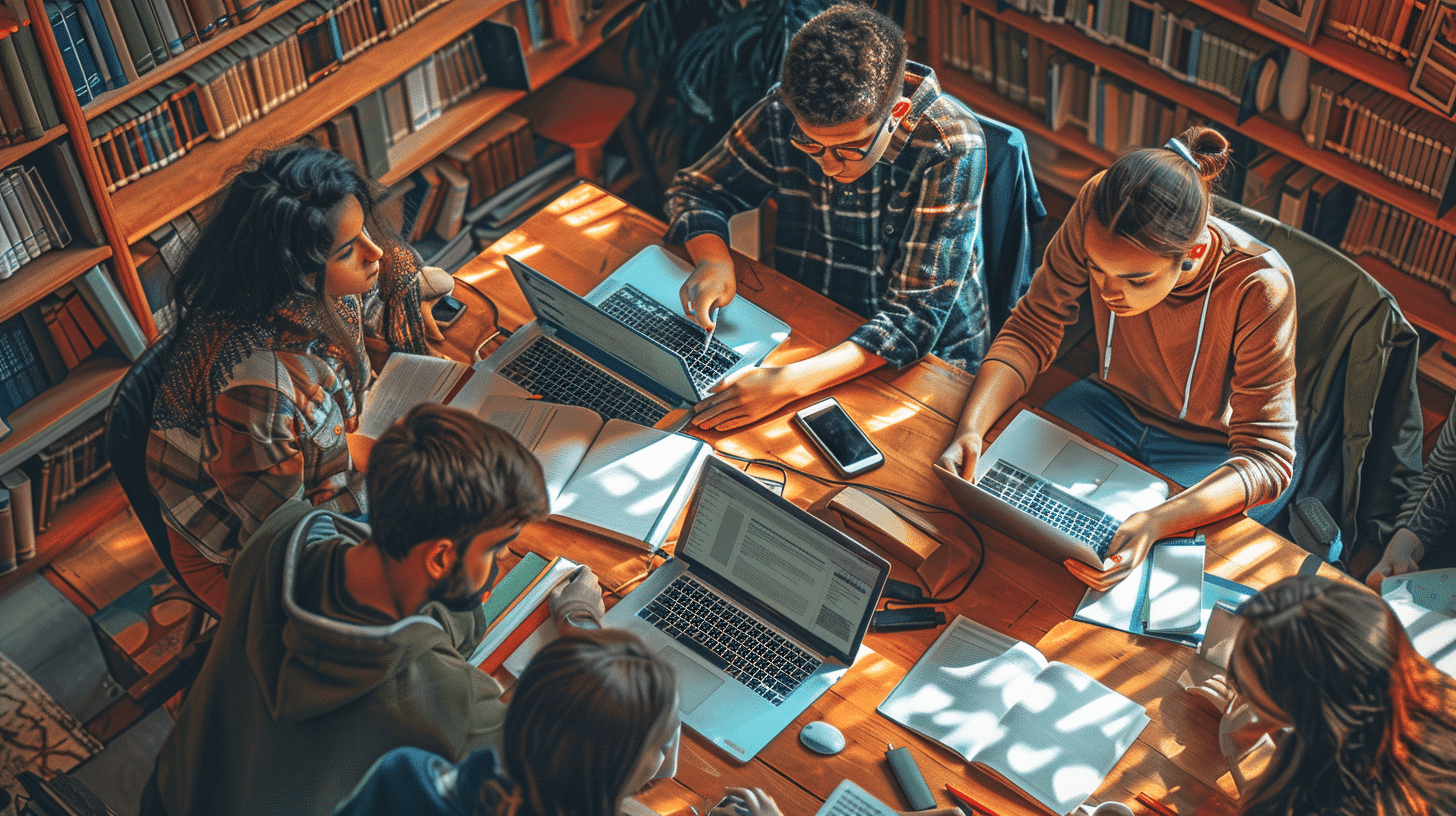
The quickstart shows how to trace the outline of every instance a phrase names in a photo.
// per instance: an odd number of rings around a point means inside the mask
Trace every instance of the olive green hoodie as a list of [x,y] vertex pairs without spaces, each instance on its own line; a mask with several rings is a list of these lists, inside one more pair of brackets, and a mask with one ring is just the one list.
[[157,778],[163,803],[171,816],[247,814],[330,814],[380,755],[397,746],[415,746],[458,761],[473,749],[498,742],[504,715],[499,684],[464,660],[481,638],[481,613],[452,613],[433,601],[413,615],[395,622],[353,601],[343,587],[343,554],[370,535],[368,526],[294,500],[276,511],[246,544],[231,569],[228,605],[205,663],[159,756]]

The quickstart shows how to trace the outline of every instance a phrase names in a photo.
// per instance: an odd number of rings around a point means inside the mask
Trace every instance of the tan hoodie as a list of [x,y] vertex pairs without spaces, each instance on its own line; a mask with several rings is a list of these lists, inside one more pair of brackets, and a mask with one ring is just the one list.
[[[1279,254],[1232,225],[1212,217],[1215,263],[1205,263],[1196,280],[1174,289],[1164,301],[1140,315],[1116,318],[1111,350],[1107,346],[1112,314],[1089,278],[1083,234],[1091,214],[1092,195],[1103,174],[1098,174],[1085,185],[1067,218],[1050,243],[1042,265],[986,356],[1013,367],[1027,385],[1052,362],[1066,328],[1077,319],[1079,296],[1089,288],[1099,354],[1098,381],[1120,397],[1139,420],[1189,440],[1226,444],[1231,451],[1227,464],[1242,477],[1246,490],[1245,509],[1276,499],[1292,479],[1296,425],[1294,395],[1295,301],[1292,277]],[[1198,332],[1207,294],[1207,316]]]

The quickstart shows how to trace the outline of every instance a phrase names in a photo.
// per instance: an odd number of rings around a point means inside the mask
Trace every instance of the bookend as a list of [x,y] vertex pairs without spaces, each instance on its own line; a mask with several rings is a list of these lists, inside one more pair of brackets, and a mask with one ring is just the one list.
[[813,504],[808,511],[857,540],[881,549],[917,572],[926,585],[929,596],[936,596],[956,577],[964,574],[972,566],[968,547],[954,545],[955,532],[935,523],[894,499],[875,497],[855,487],[844,487]]

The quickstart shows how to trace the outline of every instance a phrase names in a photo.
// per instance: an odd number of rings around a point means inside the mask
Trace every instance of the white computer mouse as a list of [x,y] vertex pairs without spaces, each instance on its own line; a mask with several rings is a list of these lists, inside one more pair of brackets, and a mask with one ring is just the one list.
[[825,721],[814,721],[805,725],[800,732],[800,741],[811,750],[821,754],[830,755],[836,754],[844,748],[846,744],[845,738],[839,729]]

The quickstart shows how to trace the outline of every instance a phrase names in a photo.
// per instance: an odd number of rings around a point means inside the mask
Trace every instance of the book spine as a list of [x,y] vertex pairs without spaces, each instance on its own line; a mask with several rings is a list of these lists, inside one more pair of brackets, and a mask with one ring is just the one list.
[[49,2],[46,6],[49,22],[74,94],[83,106],[92,100],[92,90],[78,57],[76,43],[63,11],[58,5]]
[[4,78],[6,86],[11,90],[11,97],[14,101],[19,114],[22,133],[25,139],[37,139],[44,136],[45,129],[21,64],[15,38],[11,35],[0,39],[0,73]]
[[111,46],[110,54],[115,58],[120,67],[125,82],[131,82],[139,78],[137,68],[127,47],[123,31],[115,9],[112,0],[85,0],[88,14],[94,12],[98,15],[105,30]]
[[107,334],[114,339],[130,360],[135,361],[146,348],[146,340],[134,318],[102,265],[96,265],[75,280],[75,286],[105,328]]
[[361,147],[365,162],[365,168],[371,178],[379,178],[389,171],[389,162],[387,152],[387,129],[380,90],[376,89],[355,104],[354,108],[361,138]]
[[100,0],[112,7],[123,34],[123,41],[138,74],[144,74],[155,68],[158,63],[149,41],[134,0]]
[[61,125],[61,120],[39,52],[34,33],[29,26],[22,26],[19,31],[6,38],[15,40],[24,74],[43,126],[47,129]]
[[0,488],[0,576],[16,570],[17,565],[16,548],[16,534],[10,496],[8,489]]
[[0,478],[0,484],[9,490],[11,516],[14,526],[15,552],[16,564],[24,563],[35,556],[35,530],[29,477],[22,471],[17,469]]

